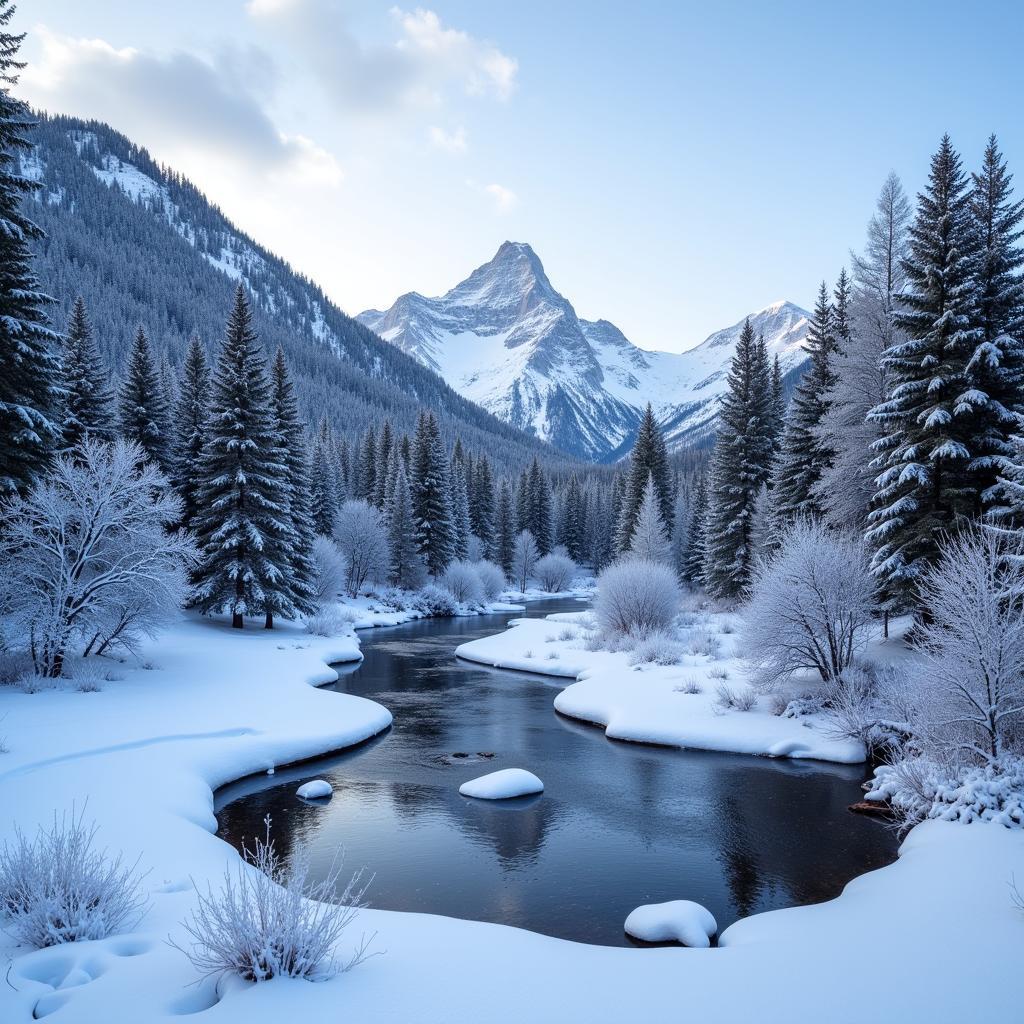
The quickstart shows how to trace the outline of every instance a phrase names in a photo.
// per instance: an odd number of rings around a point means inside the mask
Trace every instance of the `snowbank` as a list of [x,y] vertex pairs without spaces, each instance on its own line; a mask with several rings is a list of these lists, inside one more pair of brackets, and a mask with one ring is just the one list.
[[759,697],[750,711],[721,710],[716,699],[719,686],[741,691],[747,687],[747,668],[736,652],[736,616],[723,614],[713,615],[680,636],[685,653],[679,666],[630,665],[627,653],[585,650],[587,612],[554,615],[545,619],[514,619],[504,633],[468,642],[457,649],[458,656],[495,667],[510,668],[577,680],[556,696],[553,706],[563,714],[602,726],[610,738],[663,745],[778,757],[818,759],[841,763],[859,763],[867,756],[861,742],[833,737],[822,717],[785,718],[772,714],[768,698]]
[[296,795],[303,799],[319,799],[330,797],[333,792],[332,786],[326,780],[320,779],[316,779],[302,785],[296,790]]
[[461,795],[478,799],[495,800],[509,799],[543,792],[544,786],[540,779],[531,772],[517,768],[509,768],[493,772],[469,781],[461,785],[459,791]]
[[664,942],[675,941],[689,947],[706,948],[719,928],[714,917],[703,905],[687,900],[676,900],[667,902],[640,906],[630,913],[623,926],[626,933],[642,941],[653,942]]

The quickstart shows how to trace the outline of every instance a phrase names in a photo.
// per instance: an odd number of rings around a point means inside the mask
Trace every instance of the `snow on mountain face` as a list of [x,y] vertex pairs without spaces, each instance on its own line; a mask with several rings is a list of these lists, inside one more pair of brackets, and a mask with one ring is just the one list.
[[[367,310],[356,319],[442,376],[456,390],[514,426],[528,430],[568,452],[599,461],[613,458],[630,442],[646,403],[650,400],[672,446],[681,446],[711,430],[742,321],[712,335],[700,345],[682,354],[646,351],[632,344],[617,327],[605,320],[593,322],[579,319],[570,303],[553,288],[536,253],[525,243],[503,242],[494,258],[440,298],[428,298],[414,292],[401,296],[388,311]],[[809,316],[800,308],[782,301],[750,315],[755,332],[764,332],[770,358],[778,353],[784,374],[802,364]]]

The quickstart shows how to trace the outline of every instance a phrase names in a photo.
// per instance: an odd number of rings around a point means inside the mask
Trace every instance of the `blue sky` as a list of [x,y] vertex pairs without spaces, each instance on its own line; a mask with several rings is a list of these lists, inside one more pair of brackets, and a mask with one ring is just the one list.
[[177,0],[173,5],[116,0],[23,0],[15,22],[29,33],[21,94],[43,108],[104,119],[192,178],[245,229],[318,281],[346,311],[387,305],[404,290],[440,294],[489,257],[505,238],[532,243],[554,283],[585,317],[611,319],[642,347],[680,350],[780,297],[809,307],[821,277],[834,278],[851,247],[859,247],[879,186],[893,168],[912,194],[920,187],[939,137],[948,130],[971,168],[992,130],[1024,182],[1024,73],[1020,57],[1024,4],[1007,2],[717,3],[428,0],[423,7],[339,0]]

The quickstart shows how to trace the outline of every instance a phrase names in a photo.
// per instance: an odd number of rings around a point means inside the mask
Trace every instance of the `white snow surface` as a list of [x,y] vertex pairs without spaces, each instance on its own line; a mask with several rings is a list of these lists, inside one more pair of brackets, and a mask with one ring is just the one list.
[[[377,948],[387,950],[354,971],[322,983],[286,980],[251,986],[231,979],[199,981],[189,962],[165,940],[185,941],[181,923],[207,885],[219,886],[224,872],[238,864],[236,851],[213,835],[212,790],[230,779],[357,742],[387,726],[391,714],[374,702],[312,687],[334,676],[326,661],[360,656],[354,637],[314,638],[287,624],[273,631],[232,631],[223,624],[192,619],[170,630],[140,653],[155,668],[122,667],[124,678],[95,693],[58,690],[27,694],[0,687],[0,729],[11,752],[0,755],[0,839],[11,839],[15,825],[28,834],[74,803],[97,823],[99,845],[139,861],[151,903],[132,934],[30,952],[0,933],[0,960],[9,961],[0,990],[0,1022],[26,1024],[50,1013],[62,1024],[166,1024],[200,1012],[209,1024],[279,1024],[283,1021],[346,1020],[393,1024],[438,1024],[467,1020],[504,1024],[675,1019],[682,1010],[699,1019],[777,1024],[805,1021],[951,1024],[974,1019],[1009,1021],[1019,1017],[1019,993],[1009,982],[1024,944],[1024,915],[1011,902],[1008,883],[1024,862],[1024,830],[929,821],[910,832],[896,864],[855,879],[836,901],[753,916],[726,929],[716,949],[634,949],[588,946],[507,927],[421,914],[364,910],[340,953],[363,932],[378,932]],[[144,798],[125,796],[125,778]],[[510,974],[530,984],[509,984]]]
[[321,799],[332,795],[333,789],[330,783],[322,779],[315,779],[301,785],[296,791],[296,795],[303,799]]
[[543,792],[544,788],[542,781],[534,774],[526,770],[518,768],[508,768],[493,772],[466,782],[461,785],[459,791],[461,795],[478,799],[491,800],[509,799]]
[[[705,654],[683,654],[683,664],[630,666],[627,653],[585,650],[583,626],[591,620],[588,612],[558,614],[544,619],[512,619],[506,632],[472,641],[457,647],[458,656],[492,666],[532,672],[576,680],[555,696],[554,707],[565,715],[603,726],[608,737],[621,740],[758,755],[856,763],[866,759],[862,743],[830,735],[824,721],[818,717],[786,718],[771,714],[767,697],[760,696],[751,712],[723,711],[716,706],[716,691],[720,684],[739,690],[747,685],[747,666],[737,655],[737,616],[726,614],[712,615],[690,633],[710,634],[721,648],[720,656],[714,659]],[[574,639],[560,639],[566,627],[578,626]],[[689,683],[701,688],[699,693],[684,692]]]
[[649,942],[664,942],[675,941],[689,947],[706,948],[719,928],[714,916],[701,904],[688,900],[675,900],[661,903],[643,905],[630,912],[624,924],[624,931],[635,938]]

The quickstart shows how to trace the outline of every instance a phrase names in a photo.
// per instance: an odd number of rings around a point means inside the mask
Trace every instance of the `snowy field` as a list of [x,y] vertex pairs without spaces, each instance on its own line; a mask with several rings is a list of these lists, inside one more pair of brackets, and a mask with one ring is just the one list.
[[[913,829],[896,864],[857,879],[832,903],[763,914],[737,923],[720,936],[721,949],[622,949],[580,945],[506,927],[421,915],[365,910],[344,940],[356,944],[362,931],[378,933],[375,948],[385,953],[326,983],[278,980],[263,984],[197,982],[194,968],[165,940],[185,941],[180,923],[196,902],[192,882],[204,889],[239,862],[235,851],[213,835],[212,791],[231,779],[358,742],[389,726],[391,713],[372,701],[312,687],[335,676],[326,662],[360,657],[356,637],[315,638],[287,625],[269,634],[254,628],[240,634],[210,620],[188,619],[143,652],[148,668],[127,666],[98,693],[0,691],[0,728],[10,752],[0,755],[0,834],[8,839],[16,826],[29,833],[74,804],[98,823],[100,845],[139,861],[150,906],[132,934],[30,952],[6,945],[8,984],[0,985],[0,1021],[12,1024],[48,1017],[78,1024],[146,1024],[201,1013],[204,1020],[251,1024],[304,1020],[548,1022],[671,1019],[682,1013],[720,1021],[912,1021],[1013,1020],[1020,998],[1006,976],[1024,942],[1024,917],[1011,901],[1007,882],[1024,874],[1024,831],[930,822]],[[642,683],[659,678],[660,670],[631,671],[622,655],[599,670],[595,654],[545,636],[573,626],[561,616],[514,627],[494,643],[535,671],[549,649],[567,673],[590,672],[581,688],[607,674]],[[827,750],[814,730],[797,725],[810,749]],[[698,714],[701,731],[720,718],[709,711]],[[671,692],[681,702],[698,696]]]

